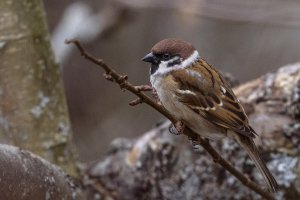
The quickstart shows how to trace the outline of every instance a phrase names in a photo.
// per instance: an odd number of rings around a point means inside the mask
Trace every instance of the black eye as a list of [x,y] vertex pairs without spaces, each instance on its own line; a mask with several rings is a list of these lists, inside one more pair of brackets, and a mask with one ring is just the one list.
[[166,53],[162,55],[162,58],[165,60],[171,59],[169,58],[171,57],[170,54]]

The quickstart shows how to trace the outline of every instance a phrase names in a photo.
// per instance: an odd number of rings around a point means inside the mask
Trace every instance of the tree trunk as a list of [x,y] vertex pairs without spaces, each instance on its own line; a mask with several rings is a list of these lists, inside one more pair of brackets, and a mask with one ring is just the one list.
[[31,151],[41,156],[49,161],[62,167],[70,173],[74,173],[74,168],[73,159],[70,146],[71,137],[70,130],[70,125],[59,67],[56,62],[49,41],[49,33],[47,27],[45,13],[41,0],[0,0],[0,58],[1,62],[0,69],[0,137],[1,143],[11,144]]

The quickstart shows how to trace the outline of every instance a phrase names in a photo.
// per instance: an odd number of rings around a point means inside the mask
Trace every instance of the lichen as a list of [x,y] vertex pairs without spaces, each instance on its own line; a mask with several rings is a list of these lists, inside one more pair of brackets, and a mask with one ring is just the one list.
[[[104,160],[97,162],[90,168],[88,173],[96,183],[98,179],[106,187],[114,191],[124,199],[165,199],[179,200],[184,199],[188,200],[201,199],[222,199],[226,200],[237,199],[260,199],[259,195],[245,187],[233,176],[212,161],[203,148],[192,151],[192,146],[182,142],[182,138],[178,139],[168,133],[167,123],[162,123],[158,130],[164,130],[163,132],[151,130],[137,140],[132,140],[118,139],[118,142],[114,142],[113,150]],[[245,151],[233,139],[227,139],[217,142],[212,142],[212,145],[220,152],[222,152],[222,157],[231,163],[258,184],[263,187],[263,177],[257,170],[254,164]],[[267,166],[274,175],[280,186],[286,189],[291,187],[296,187],[295,183],[298,179],[297,171],[299,164],[299,159],[283,153],[277,152],[271,154],[267,158],[262,154]],[[281,200],[285,199],[286,190],[285,190],[275,197]],[[123,188],[127,188],[125,197]],[[140,193],[144,195],[140,198]],[[87,181],[91,185],[91,181]]]
[[[286,104],[286,109],[289,114],[293,117],[296,118],[300,118],[300,77],[296,84],[292,90],[292,92],[290,96],[290,98],[288,98],[288,100]],[[300,74],[298,75],[300,76]]]
[[286,124],[283,128],[283,133],[286,138],[290,140],[289,141],[294,145],[295,149],[296,147],[299,151],[300,149],[300,123],[298,123],[294,122],[296,123]]
[[58,127],[58,132],[62,135],[64,136],[68,136],[69,132],[70,132],[70,128],[69,124],[68,124],[64,122],[59,122]]
[[[294,64],[288,65],[279,69],[277,75],[275,83],[275,86],[282,89],[284,95],[289,96],[291,96],[294,88],[297,84],[297,83],[300,79],[300,73],[299,69],[300,67],[300,63],[296,63]],[[297,74],[299,75],[296,75]]]
[[295,171],[297,164],[298,166],[299,159],[296,157],[291,157],[285,154],[271,154],[272,160],[273,161],[269,162],[269,166],[270,170],[275,171],[276,171],[276,175],[279,185],[282,185],[287,188],[291,186],[290,185],[294,183],[297,177],[297,175]]
[[31,114],[36,118],[38,118],[42,115],[44,110],[49,102],[50,102],[50,98],[44,95],[43,92],[38,92],[37,96],[38,100],[39,103],[30,110]]

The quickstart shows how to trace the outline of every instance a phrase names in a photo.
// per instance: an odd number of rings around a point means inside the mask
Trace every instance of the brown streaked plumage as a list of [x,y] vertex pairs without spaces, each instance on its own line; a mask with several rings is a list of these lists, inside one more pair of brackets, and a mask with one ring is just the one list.
[[182,122],[195,132],[204,137],[211,139],[219,139],[228,136],[235,139],[248,153],[263,176],[268,186],[271,191],[276,191],[278,186],[276,181],[261,158],[258,150],[253,140],[257,135],[249,124],[249,121],[242,106],[227,82],[217,70],[207,63],[204,59],[200,59],[199,54],[190,43],[176,39],[165,39],[155,45],[149,54],[143,58],[144,61],[152,63],[151,70],[151,84],[155,89],[161,102],[167,110],[177,118],[177,120]]
[[193,76],[189,75],[186,69],[177,70],[172,72],[171,73],[178,85],[180,90],[188,90],[196,93],[196,95],[190,94],[181,94],[177,92],[178,99],[195,112],[199,114],[210,122],[227,129],[230,129],[246,136],[254,138],[257,134],[251,127],[243,108],[235,96],[233,92],[221,75],[204,60],[201,59],[188,69],[198,74],[203,74],[203,79],[200,80]]

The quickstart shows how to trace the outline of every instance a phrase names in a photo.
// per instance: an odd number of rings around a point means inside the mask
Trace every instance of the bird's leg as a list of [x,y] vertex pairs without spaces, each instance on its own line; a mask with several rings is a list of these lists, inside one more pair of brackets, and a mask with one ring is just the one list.
[[[197,151],[200,150],[201,146],[201,144],[198,139],[193,138],[189,138],[190,141],[193,147],[193,149]],[[206,138],[202,138],[204,137],[198,136],[200,137],[207,142],[208,142],[210,141]]]
[[155,89],[153,87],[152,91],[152,95],[154,99],[155,99],[157,104],[162,105],[159,98],[157,93]]
[[169,132],[176,135],[179,135],[183,133],[185,128],[185,124],[181,121],[177,121],[176,123],[171,125],[169,128]]

